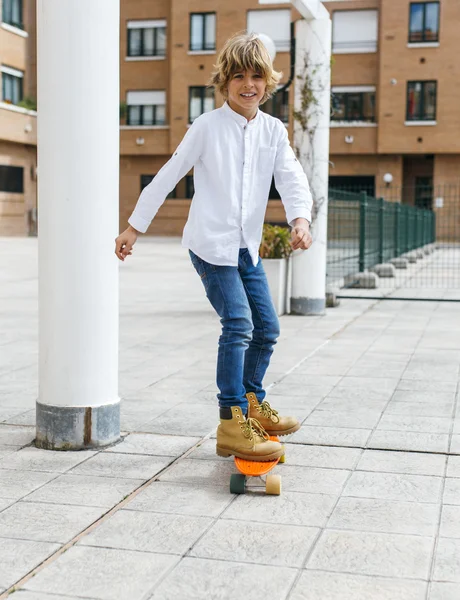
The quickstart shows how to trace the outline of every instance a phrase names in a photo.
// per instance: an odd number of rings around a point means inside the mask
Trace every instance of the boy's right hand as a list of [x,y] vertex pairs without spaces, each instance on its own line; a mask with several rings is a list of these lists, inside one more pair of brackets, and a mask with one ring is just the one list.
[[127,256],[132,254],[132,250],[138,236],[138,232],[131,226],[127,226],[129,227],[117,237],[115,241],[116,246],[115,251],[116,256],[123,262]]

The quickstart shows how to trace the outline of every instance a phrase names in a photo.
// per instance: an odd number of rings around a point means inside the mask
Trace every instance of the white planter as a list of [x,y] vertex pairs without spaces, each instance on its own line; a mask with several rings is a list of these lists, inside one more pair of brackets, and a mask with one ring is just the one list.
[[280,259],[268,259],[264,258],[262,261],[266,273],[271,296],[278,316],[285,314],[290,312],[291,282],[292,278],[292,261],[286,258]]

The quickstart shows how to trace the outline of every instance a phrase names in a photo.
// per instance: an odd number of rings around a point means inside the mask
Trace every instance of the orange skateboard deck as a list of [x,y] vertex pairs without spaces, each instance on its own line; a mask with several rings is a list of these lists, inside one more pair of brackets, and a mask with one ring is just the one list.
[[[253,461],[242,459],[238,457],[234,457],[234,461],[239,473],[231,475],[230,484],[230,493],[245,494],[247,487],[247,479],[250,477],[257,477],[262,478],[265,474],[267,476],[264,482],[266,493],[272,495],[281,495],[281,477],[278,475],[268,475],[269,472],[280,462],[284,462],[284,454],[282,457],[268,461]],[[279,442],[279,438],[275,436],[270,436],[270,440]],[[252,485],[250,489],[255,489]]]

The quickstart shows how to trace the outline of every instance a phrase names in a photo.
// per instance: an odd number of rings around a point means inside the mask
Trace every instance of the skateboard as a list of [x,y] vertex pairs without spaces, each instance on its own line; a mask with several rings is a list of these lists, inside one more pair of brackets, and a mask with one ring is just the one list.
[[[264,462],[260,461],[252,461],[235,457],[234,458],[235,465],[239,472],[238,474],[232,474],[230,480],[230,493],[243,494],[248,490],[252,490],[263,486],[247,486],[248,478],[257,477],[262,481],[266,494],[271,495],[281,495],[281,476],[274,474],[268,474],[277,464],[286,462],[284,455],[279,458],[269,461]],[[279,438],[275,436],[270,436],[270,440],[279,442]],[[262,477],[266,475],[265,481]]]

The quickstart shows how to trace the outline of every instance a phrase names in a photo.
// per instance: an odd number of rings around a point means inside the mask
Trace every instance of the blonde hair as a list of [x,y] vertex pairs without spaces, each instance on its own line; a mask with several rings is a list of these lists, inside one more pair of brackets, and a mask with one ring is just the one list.
[[227,86],[233,75],[238,72],[250,70],[260,74],[266,82],[266,90],[260,105],[273,95],[283,74],[274,70],[270,56],[265,46],[257,36],[256,34],[244,32],[235,34],[225,44],[218,56],[216,64],[209,85],[215,87],[226,99],[228,96]]

